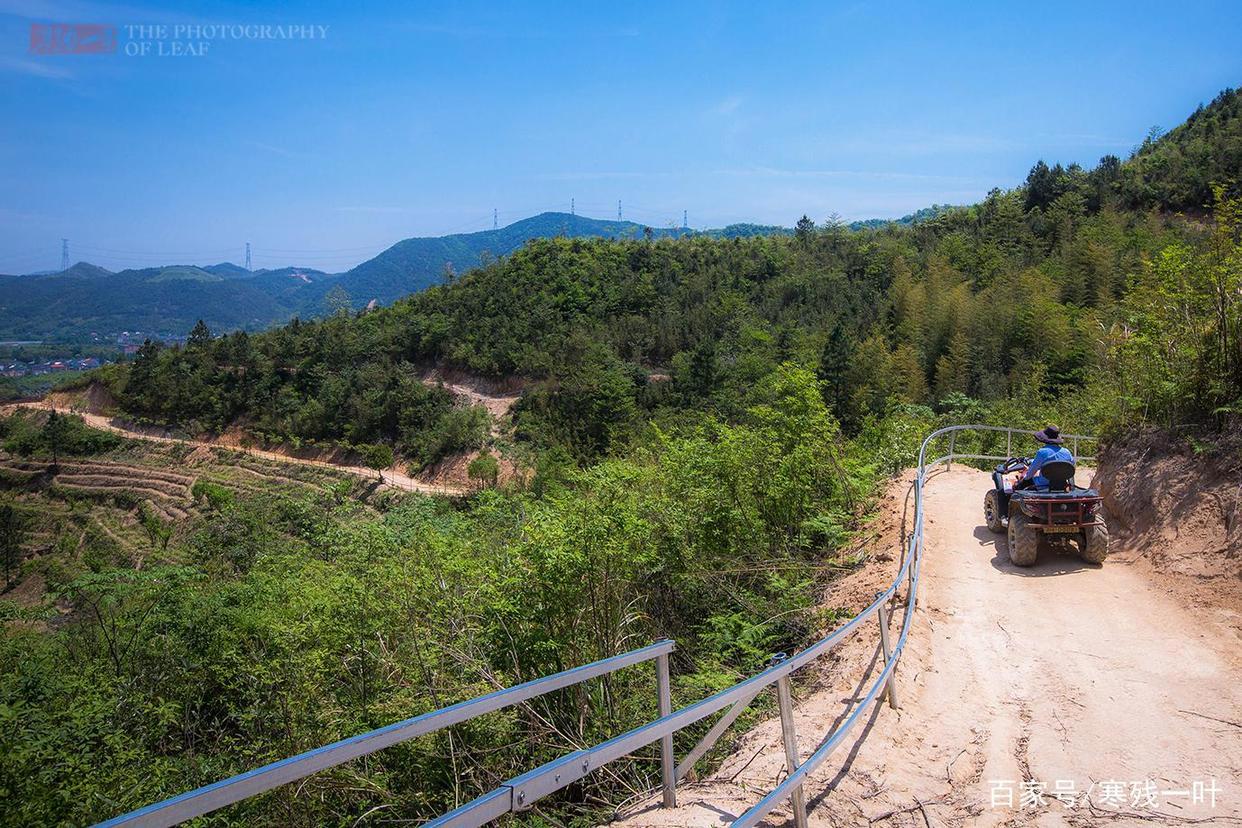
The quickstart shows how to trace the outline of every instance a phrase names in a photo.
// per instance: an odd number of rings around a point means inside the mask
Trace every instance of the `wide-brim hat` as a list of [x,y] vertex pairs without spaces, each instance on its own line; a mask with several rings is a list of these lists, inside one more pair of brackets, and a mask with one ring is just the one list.
[[1060,435],[1058,426],[1050,425],[1034,434],[1035,439],[1046,444],[1061,445],[1064,441]]

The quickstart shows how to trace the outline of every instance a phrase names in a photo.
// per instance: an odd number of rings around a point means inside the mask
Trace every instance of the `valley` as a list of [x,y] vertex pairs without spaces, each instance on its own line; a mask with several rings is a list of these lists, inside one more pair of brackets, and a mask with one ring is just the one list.
[[[1061,145],[1042,133],[1023,178],[891,223],[802,218],[791,227],[736,223],[715,231],[663,228],[549,212],[491,231],[404,240],[347,272],[175,264],[112,273],[85,263],[52,275],[0,277],[0,335],[19,341],[145,330],[132,353],[0,410],[0,823],[93,824],[285,758],[666,639],[677,642],[666,661],[600,676],[343,762],[229,805],[209,822],[293,826],[423,823],[499,788],[518,826],[727,824],[783,778],[775,699],[759,696],[700,763],[680,809],[650,808],[671,764],[652,746],[593,767],[526,808],[516,778],[696,704],[839,630],[888,583],[917,519],[926,533],[926,602],[915,605],[897,685],[903,704],[875,709],[836,767],[808,781],[814,825],[1076,825],[1239,820],[1235,791],[1218,811],[1072,812],[1054,803],[991,809],[986,780],[1072,777],[1082,786],[1109,774],[1179,785],[1238,777],[1237,698],[1242,414],[1242,92],[1226,88],[1168,131],[1150,130],[1125,158],[1107,152],[1090,164],[1036,160]],[[1102,566],[1059,555],[1020,569],[980,519],[988,456],[1031,456],[1064,433],[1099,437],[1100,493],[1116,546]],[[872,638],[794,677],[802,755],[859,699],[857,676],[880,662]],[[924,437],[950,424],[1013,428],[952,434],[956,465],[928,477],[926,514],[909,512],[909,486]],[[429,137],[385,123],[364,148],[374,188],[401,177],[391,164],[440,165],[410,148]],[[697,113],[711,142],[725,142],[749,107],[740,97]],[[713,178],[753,182],[804,177],[723,159]],[[382,199],[340,210],[314,220],[354,228],[388,214]],[[668,737],[683,757],[712,727],[706,717]],[[857,175],[826,164],[811,177],[817,187]],[[227,212],[258,221],[263,207],[229,200]],[[390,119],[407,110],[360,97]],[[436,29],[444,43],[480,34]],[[454,177],[474,169],[459,153]]]

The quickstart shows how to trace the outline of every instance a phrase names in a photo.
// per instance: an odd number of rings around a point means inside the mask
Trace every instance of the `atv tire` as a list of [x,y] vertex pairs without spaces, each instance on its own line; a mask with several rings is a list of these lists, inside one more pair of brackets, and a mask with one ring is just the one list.
[[1008,526],[1008,555],[1011,562],[1014,566],[1028,567],[1035,563],[1038,555],[1040,532],[1029,525],[1026,519],[1016,508],[1010,514]]
[[1079,546],[1081,559],[1089,563],[1102,564],[1108,554],[1109,535],[1107,527],[1102,524],[1086,527],[1080,537]]
[[994,533],[1001,533],[1005,531],[1005,527],[999,504],[999,495],[995,489],[991,489],[985,494],[984,503],[984,514],[987,528]]

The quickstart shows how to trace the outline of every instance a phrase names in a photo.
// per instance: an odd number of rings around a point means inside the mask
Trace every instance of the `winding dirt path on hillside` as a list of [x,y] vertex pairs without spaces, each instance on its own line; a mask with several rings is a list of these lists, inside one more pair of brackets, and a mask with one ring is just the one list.
[[520,399],[524,385],[520,380],[495,381],[457,371],[440,368],[434,368],[419,375],[419,381],[426,385],[443,387],[459,401],[467,405],[483,407],[491,417],[491,433],[494,438],[500,434],[503,422],[510,414],[513,408]]
[[420,380],[428,385],[441,385],[452,394],[469,404],[484,407],[492,417],[498,420],[508,415],[521,396],[520,390],[498,391],[493,388],[496,384],[477,377],[436,369],[420,376]]
[[[324,468],[375,481],[378,473],[373,469],[304,458],[300,458],[277,452],[231,444],[151,434],[141,429],[128,427],[117,420],[100,415],[57,406],[45,401],[35,401],[8,404],[0,408],[15,408],[19,407],[43,410],[60,410],[81,417],[91,427],[120,435],[130,439],[145,440],[161,443],[174,443],[242,453],[282,463]],[[468,489],[448,484],[427,482],[401,472],[395,466],[384,470],[381,476],[384,484],[399,489],[427,494],[458,496],[468,494]]]
[[[933,472],[926,487],[926,543],[919,608],[898,676],[899,711],[877,704],[849,741],[813,777],[807,789],[811,826],[1071,825],[1242,824],[1242,651],[1237,606],[1196,607],[1170,582],[1152,583],[1148,572],[1112,558],[1100,568],[1045,551],[1028,570],[1009,565],[1004,538],[982,525],[982,498],[991,481],[980,471]],[[743,736],[736,751],[709,780],[678,786],[679,808],[666,812],[651,798],[621,813],[622,826],[724,826],[761,798],[785,773],[779,722],[771,719]],[[874,629],[840,647],[836,658],[795,691],[796,725],[803,760],[857,696],[859,681],[875,654]],[[857,576],[855,591],[871,594],[892,576],[892,560]],[[1024,778],[1044,785],[1043,804],[1020,808]],[[1076,791],[1073,808],[1052,796],[1059,783]],[[792,825],[788,809],[773,814],[768,825]],[[1014,808],[1004,804],[1007,790],[1013,790]],[[1147,802],[1149,779],[1157,805]],[[1220,790],[1210,805],[1212,779]]]

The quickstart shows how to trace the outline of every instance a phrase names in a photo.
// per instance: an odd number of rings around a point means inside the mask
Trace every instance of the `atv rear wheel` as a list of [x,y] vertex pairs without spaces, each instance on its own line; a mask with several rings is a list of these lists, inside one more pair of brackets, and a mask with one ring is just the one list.
[[1106,559],[1108,552],[1109,534],[1106,526],[1102,523],[1084,528],[1079,540],[1080,558],[1086,562],[1100,564]]
[[1008,527],[1008,555],[1011,562],[1016,566],[1026,567],[1035,564],[1038,554],[1040,532],[1029,525],[1026,519],[1016,508],[1010,512]]
[[995,489],[991,489],[985,494],[984,503],[984,512],[986,524],[989,530],[996,533],[1004,532],[1005,528],[999,505],[999,497],[998,493]]

